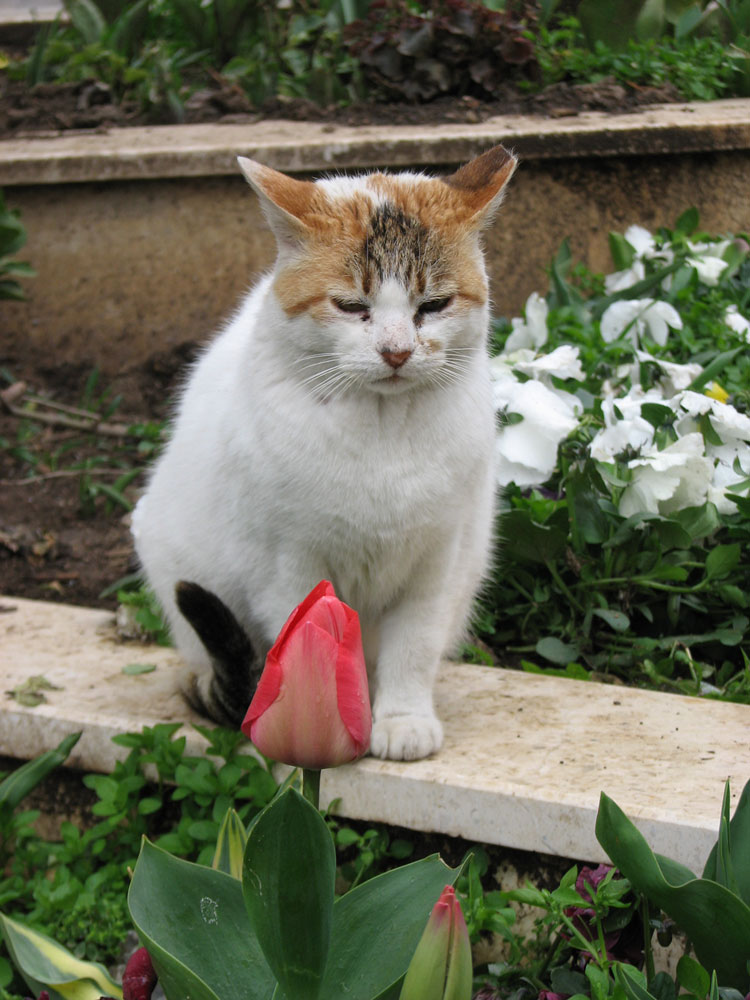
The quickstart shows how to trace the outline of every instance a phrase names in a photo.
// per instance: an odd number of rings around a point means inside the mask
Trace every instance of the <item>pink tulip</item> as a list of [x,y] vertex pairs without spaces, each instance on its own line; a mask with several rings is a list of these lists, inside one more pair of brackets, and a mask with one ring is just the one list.
[[357,759],[368,750],[372,722],[367,678],[358,615],[337,598],[332,585],[322,580],[289,617],[267,657],[263,673],[241,728],[259,750],[272,759],[308,769],[318,769],[335,766]]

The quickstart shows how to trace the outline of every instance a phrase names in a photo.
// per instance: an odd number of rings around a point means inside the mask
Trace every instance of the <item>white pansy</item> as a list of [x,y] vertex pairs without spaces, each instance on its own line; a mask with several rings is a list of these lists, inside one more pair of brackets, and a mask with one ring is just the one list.
[[727,266],[727,262],[722,259],[722,255],[729,245],[729,240],[712,243],[692,243],[688,240],[688,246],[692,253],[686,258],[686,262],[697,270],[700,280],[706,285],[715,286],[724,270]]
[[523,418],[520,422],[499,427],[496,439],[497,477],[498,485],[505,486],[512,482],[521,487],[540,485],[550,478],[555,468],[559,443],[577,426],[582,406],[579,400],[571,394],[551,388],[536,380],[521,383],[509,376],[495,381],[493,388],[496,410],[517,414]]
[[622,494],[619,505],[619,512],[626,517],[642,512],[666,514],[690,506],[698,506],[705,502],[713,478],[713,463],[704,453],[703,436],[699,433],[692,433],[682,437],[662,450],[653,446],[643,449],[640,457],[628,463],[633,473],[631,482]]
[[750,477],[750,446],[745,442],[736,441],[722,446],[707,446],[707,454],[715,462],[712,483],[708,498],[715,504],[721,513],[728,514],[737,512],[736,504],[726,496],[726,492],[748,492],[747,486],[742,490],[737,489],[738,485]]
[[662,376],[659,381],[663,394],[667,399],[679,391],[687,388],[702,372],[702,367],[696,363],[679,364],[655,357],[647,352],[640,350],[636,350],[636,359],[642,363],[653,363],[661,370]]
[[682,329],[682,320],[673,306],[666,302],[649,298],[630,300],[620,300],[611,304],[602,315],[600,327],[602,338],[607,342],[612,342],[626,332],[630,340],[637,346],[639,337],[648,331],[653,340],[661,346],[665,346],[668,335],[668,328]]
[[547,319],[548,307],[545,299],[536,292],[532,292],[527,300],[525,308],[526,320],[516,317],[511,320],[512,331],[507,340],[504,349],[505,354],[511,353],[519,349],[528,348],[538,349],[546,343],[548,335]]
[[662,402],[662,398],[656,394],[643,394],[639,386],[632,389],[627,395],[619,398],[608,397],[602,398],[602,414],[606,425],[593,437],[589,448],[591,457],[597,461],[609,462],[629,448],[638,451],[643,447],[652,444],[654,429],[651,423],[641,416],[641,406],[643,402],[651,401]]
[[629,268],[606,275],[604,280],[605,290],[609,295],[627,289],[645,277],[645,267],[641,260],[636,258]]
[[750,442],[750,418],[730,404],[691,390],[686,390],[675,397],[675,403],[687,416],[677,422],[678,433],[689,426],[689,418],[710,414],[711,425],[723,442],[740,441]]
[[548,354],[539,356],[532,359],[521,359],[512,364],[515,369],[550,386],[549,377],[553,376],[563,379],[571,379],[582,381],[585,377],[580,359],[579,348],[572,345],[567,344],[560,346]]
[[645,277],[645,267],[643,261],[647,259],[655,259],[665,264],[671,262],[673,258],[673,252],[667,248],[657,248],[655,239],[649,231],[640,225],[632,225],[624,232],[624,238],[628,242],[635,252],[632,264],[629,268],[605,276],[605,289],[608,294],[627,289]]
[[750,343],[750,321],[743,315],[739,311],[737,305],[733,304],[727,307],[724,316],[724,321],[727,326]]

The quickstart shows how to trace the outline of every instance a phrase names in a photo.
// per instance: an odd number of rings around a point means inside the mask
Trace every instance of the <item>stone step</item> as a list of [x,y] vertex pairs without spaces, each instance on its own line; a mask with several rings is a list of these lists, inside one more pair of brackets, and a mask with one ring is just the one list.
[[[437,685],[437,709],[445,724],[445,747],[432,759],[402,763],[369,759],[323,773],[322,800],[340,799],[338,811],[343,816],[466,838],[471,841],[592,862],[607,860],[593,833],[600,792],[605,791],[635,821],[655,851],[673,857],[699,873],[715,839],[725,779],[732,779],[732,808],[750,774],[750,707],[596,683],[554,678],[494,668],[445,663]],[[0,600],[0,676],[4,691],[12,691],[38,675],[55,685],[37,707],[25,707],[8,695],[0,704],[0,753],[23,761],[55,746],[68,732],[84,731],[68,762],[74,768],[106,772],[127,752],[111,743],[111,736],[161,722],[184,722],[190,751],[199,753],[205,742],[188,724],[201,721],[176,694],[173,676],[180,660],[172,649],[119,640],[111,612],[2,596]],[[129,663],[154,664],[155,671],[132,676],[121,671]]]

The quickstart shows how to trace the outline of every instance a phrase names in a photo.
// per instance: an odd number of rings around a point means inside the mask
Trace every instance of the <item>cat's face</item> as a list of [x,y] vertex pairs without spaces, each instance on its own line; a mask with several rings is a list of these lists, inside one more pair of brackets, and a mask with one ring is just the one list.
[[487,327],[487,281],[478,233],[498,201],[516,161],[499,146],[445,180],[412,174],[330,178],[313,183],[296,181],[246,160],[241,162],[246,175],[260,193],[280,246],[273,288],[294,341],[294,369],[316,395],[329,396],[356,389],[389,395],[431,385],[442,385],[461,377],[470,355],[483,345]]

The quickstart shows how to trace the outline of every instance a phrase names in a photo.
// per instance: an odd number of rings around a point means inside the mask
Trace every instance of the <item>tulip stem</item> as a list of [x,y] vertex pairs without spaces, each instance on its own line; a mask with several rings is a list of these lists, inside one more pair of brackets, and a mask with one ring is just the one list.
[[320,770],[314,769],[302,768],[302,794],[316,809],[319,808]]

